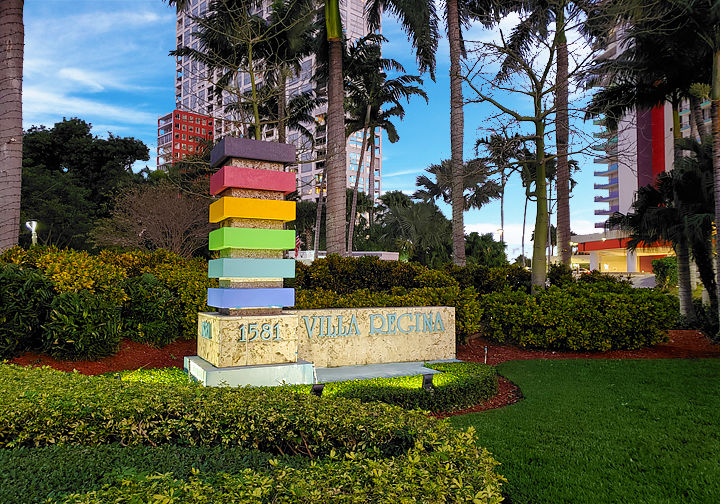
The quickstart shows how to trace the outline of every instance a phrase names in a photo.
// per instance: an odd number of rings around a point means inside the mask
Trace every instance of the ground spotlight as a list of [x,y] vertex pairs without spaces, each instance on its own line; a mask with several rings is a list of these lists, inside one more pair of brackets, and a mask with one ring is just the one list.
[[433,378],[434,374],[424,374],[423,377],[422,388],[426,390],[431,390],[434,388],[433,383]]
[[311,393],[319,397],[322,395],[325,384],[321,383],[317,384],[312,385]]

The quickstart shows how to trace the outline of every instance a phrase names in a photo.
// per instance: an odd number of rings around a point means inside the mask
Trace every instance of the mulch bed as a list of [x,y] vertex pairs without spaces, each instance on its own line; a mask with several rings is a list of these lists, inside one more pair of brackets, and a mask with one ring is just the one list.
[[158,348],[124,339],[117,354],[95,361],[60,361],[48,356],[35,353],[26,353],[11,360],[11,363],[22,365],[43,366],[48,366],[61,371],[75,371],[88,375],[95,375],[112,372],[127,370],[173,367],[183,368],[183,356],[196,355],[196,341],[177,341],[162,348]]
[[[707,358],[720,358],[720,345],[715,345],[699,331],[689,330],[674,330],[669,333],[669,341],[652,347],[636,350],[600,352],[568,352],[524,349],[508,345],[502,345],[479,338],[474,339],[467,344],[458,346],[457,353],[458,360],[481,362],[493,365],[512,360],[545,359],[645,359],[678,358],[690,359]],[[175,367],[183,368],[183,356],[196,355],[196,341],[179,341],[158,349],[153,347],[125,340],[116,355],[95,361],[60,361],[47,356],[34,353],[27,353],[9,361],[20,365],[47,366],[64,371],[75,371],[89,375],[93,375],[129,369]],[[445,417],[503,407],[518,402],[523,396],[518,387],[504,377],[498,376],[498,394],[485,403],[460,411],[448,414],[442,413],[434,416]],[[485,351],[487,347],[487,360],[485,360]]]

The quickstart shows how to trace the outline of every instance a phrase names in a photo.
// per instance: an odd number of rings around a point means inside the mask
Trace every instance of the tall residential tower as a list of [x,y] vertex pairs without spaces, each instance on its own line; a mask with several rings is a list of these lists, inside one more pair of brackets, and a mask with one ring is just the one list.
[[[213,90],[214,76],[210,74],[202,64],[180,56],[176,60],[175,93],[176,109],[209,116],[215,120],[215,138],[219,140],[226,136],[242,134],[239,116],[229,106],[235,99],[224,91],[222,96],[216,96]],[[314,146],[297,131],[289,130],[287,134],[287,142],[296,145],[298,154],[298,190],[302,199],[317,199],[327,141],[325,118],[328,106],[322,105],[313,111],[314,123],[305,125],[314,139]],[[186,10],[177,12],[176,43],[177,48],[185,46],[201,50],[200,43],[194,33],[198,23],[193,19],[207,14],[210,0],[189,0]],[[352,42],[370,33],[364,14],[365,0],[340,0],[341,16],[346,35]],[[327,94],[325,89],[317,89],[312,79],[316,62],[314,55],[301,60],[299,73],[288,80],[286,90],[288,99],[302,92],[315,90],[321,96]],[[354,133],[347,141],[347,186],[353,188],[357,174],[362,140],[361,133]],[[382,153],[381,136],[378,131],[375,136],[375,186],[373,191],[375,199],[380,195],[382,179]],[[359,188],[369,194],[370,139],[368,139]],[[241,93],[250,90],[249,74],[238,72],[236,85]],[[268,127],[263,132],[263,140],[277,141],[277,128]],[[264,0],[256,12],[262,15],[269,15],[271,2]]]

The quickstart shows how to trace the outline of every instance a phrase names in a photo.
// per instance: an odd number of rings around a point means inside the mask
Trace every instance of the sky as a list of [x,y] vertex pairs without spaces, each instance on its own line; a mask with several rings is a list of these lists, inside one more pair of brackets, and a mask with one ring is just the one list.
[[[50,127],[64,118],[77,117],[92,123],[94,135],[105,136],[110,132],[118,136],[131,136],[142,140],[150,149],[150,161],[139,163],[138,168],[156,166],[157,119],[174,108],[174,60],[167,54],[175,45],[175,10],[160,0],[26,0],[24,10],[25,34],[25,59],[23,93],[23,120],[25,128],[42,125]],[[436,82],[424,75],[424,88],[429,98],[429,104],[418,97],[405,106],[405,119],[396,124],[401,139],[392,145],[384,137],[383,150],[383,191],[401,190],[411,194],[415,189],[415,179],[430,165],[450,157],[449,96],[449,54],[447,40],[442,39],[437,55]],[[592,211],[599,205],[593,203],[593,166],[591,157],[577,156],[580,167],[571,201],[571,229],[578,234],[592,233],[597,220]],[[524,192],[517,175],[508,181],[505,199],[505,229],[506,253],[511,260],[520,254],[523,223]],[[409,74],[418,74],[412,49],[400,27],[390,17],[383,20],[383,34],[389,41],[383,47],[383,55],[401,62]],[[490,104],[470,104],[465,107],[465,159],[473,157],[476,137],[486,135],[481,129],[495,112]],[[497,201],[465,213],[466,232],[492,233],[499,239],[500,205]],[[525,254],[531,256],[534,203],[529,203],[526,225]],[[466,40],[489,40],[498,34],[473,25],[465,35]],[[504,103],[520,106],[516,97],[499,95]],[[506,32],[513,24],[514,19],[507,19],[500,25]],[[593,126],[586,123],[577,126],[589,132]],[[441,203],[442,211],[449,217],[450,207]]]

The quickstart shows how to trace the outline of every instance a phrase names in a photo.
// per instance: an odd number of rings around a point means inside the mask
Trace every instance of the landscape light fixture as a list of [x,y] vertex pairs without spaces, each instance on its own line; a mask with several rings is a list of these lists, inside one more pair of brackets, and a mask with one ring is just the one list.
[[430,373],[428,374],[424,374],[423,377],[422,388],[429,391],[429,390],[433,390],[434,386],[433,385],[433,378],[434,374]]
[[320,384],[315,384],[312,386],[311,393],[316,396],[320,397],[322,395],[325,384],[323,383],[318,383]]
[[33,220],[31,221],[27,221],[25,224],[26,226],[31,232],[32,245],[34,246],[37,245],[37,233],[36,231],[38,222]]

